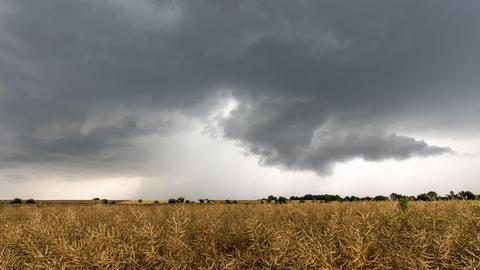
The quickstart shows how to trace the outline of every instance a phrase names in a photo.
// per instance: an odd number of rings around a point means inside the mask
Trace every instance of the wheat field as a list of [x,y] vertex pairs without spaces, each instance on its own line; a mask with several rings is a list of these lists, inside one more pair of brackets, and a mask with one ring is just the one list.
[[261,204],[167,205],[6,205],[0,206],[0,269],[480,269],[480,207],[477,202],[459,201],[439,201],[435,202],[410,202],[407,211],[400,211],[395,202],[316,203]]

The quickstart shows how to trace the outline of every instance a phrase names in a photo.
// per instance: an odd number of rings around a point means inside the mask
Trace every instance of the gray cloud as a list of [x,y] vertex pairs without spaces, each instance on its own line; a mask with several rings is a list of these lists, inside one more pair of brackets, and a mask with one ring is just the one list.
[[[238,109],[220,122],[220,128],[226,138],[237,140],[266,164],[298,170],[312,170],[322,174],[329,171],[332,165],[358,156],[368,160],[399,159],[450,152],[448,148],[433,146],[413,137],[392,135],[394,123],[431,122],[444,119],[469,127],[475,122],[474,114],[479,112],[471,101],[480,98],[477,88],[480,82],[476,72],[480,66],[479,2],[458,3],[439,1],[324,1],[228,1],[98,1],[92,0],[73,2],[53,0],[39,2],[5,0],[0,3],[0,140],[2,167],[25,163],[74,161],[71,166],[88,166],[92,160],[102,164],[116,164],[123,169],[133,162],[130,153],[142,152],[134,143],[141,137],[150,134],[171,134],[188,127],[189,119],[204,119],[222,100],[222,93],[227,92],[240,103]],[[336,130],[331,136],[320,135],[332,127]],[[457,110],[461,104],[472,104],[469,110]]]

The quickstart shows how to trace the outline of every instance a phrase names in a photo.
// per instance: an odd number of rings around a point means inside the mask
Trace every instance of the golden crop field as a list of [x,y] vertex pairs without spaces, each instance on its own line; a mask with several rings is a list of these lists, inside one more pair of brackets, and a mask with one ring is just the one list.
[[315,203],[261,204],[226,204],[126,205],[0,205],[0,269],[480,269],[480,207],[477,202],[465,201],[439,201],[435,202],[410,202],[406,211],[400,211],[395,202]]

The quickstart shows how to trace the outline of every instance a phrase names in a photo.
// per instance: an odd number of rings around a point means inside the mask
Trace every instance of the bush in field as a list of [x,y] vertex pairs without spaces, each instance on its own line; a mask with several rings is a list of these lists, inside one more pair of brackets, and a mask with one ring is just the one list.
[[154,200],[153,204],[154,203],[155,204],[159,204],[159,201],[158,200]]
[[107,199],[103,199],[102,198],[101,203],[106,204],[108,204],[108,200]]
[[140,204],[144,201],[141,199],[139,199],[137,200],[139,204]]
[[110,204],[112,204],[112,205],[117,203],[115,202],[117,201],[112,200],[111,202],[110,200]]
[[232,202],[231,201],[227,199],[226,201],[225,199],[225,204],[231,204]]
[[34,199],[29,199],[25,201],[25,203],[30,204],[35,204],[36,203]]
[[21,204],[23,202],[22,199],[18,198],[15,198],[9,202],[12,204]]
[[176,199],[170,198],[172,199],[168,199],[168,203],[170,204],[174,204],[178,201]]
[[406,196],[404,196],[398,199],[398,206],[401,211],[406,211],[408,208],[408,200]]
[[203,199],[199,199],[199,203],[204,203],[204,200]]

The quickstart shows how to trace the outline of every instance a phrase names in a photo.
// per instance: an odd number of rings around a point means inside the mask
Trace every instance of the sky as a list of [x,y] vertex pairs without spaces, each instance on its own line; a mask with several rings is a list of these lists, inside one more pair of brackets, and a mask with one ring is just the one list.
[[470,190],[480,194],[480,73],[480,1],[352,0],[312,1],[269,0],[265,1],[101,0],[63,1],[0,0],[0,198],[29,197],[40,199],[90,199],[94,197],[161,199],[175,197],[225,199],[253,199],[273,195],[333,194],[361,196],[396,193],[415,195],[431,190],[444,194],[450,191]]

